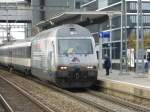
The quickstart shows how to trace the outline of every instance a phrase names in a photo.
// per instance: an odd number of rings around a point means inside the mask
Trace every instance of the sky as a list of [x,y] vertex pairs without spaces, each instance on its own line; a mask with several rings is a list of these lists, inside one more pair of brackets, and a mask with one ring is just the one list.
[[25,1],[23,0],[0,0],[0,2],[14,2],[21,1]]
[[[15,39],[24,39],[25,37],[24,28],[11,28],[11,30],[10,35]],[[0,44],[3,39],[3,37],[6,37],[7,35],[7,33],[5,29],[1,29],[1,25],[6,25],[6,23],[0,23]],[[19,25],[17,26],[21,25],[24,25],[24,23],[11,23],[14,25]]]
[[[25,37],[24,28],[11,28],[11,32],[10,35],[13,36],[14,39],[24,39]],[[0,29],[0,44],[3,39],[3,37],[6,37],[7,35],[7,34],[6,30]],[[0,2],[16,2],[23,1],[25,0],[0,0]],[[6,25],[6,23],[0,23],[0,25]],[[21,26],[23,24],[22,22]]]

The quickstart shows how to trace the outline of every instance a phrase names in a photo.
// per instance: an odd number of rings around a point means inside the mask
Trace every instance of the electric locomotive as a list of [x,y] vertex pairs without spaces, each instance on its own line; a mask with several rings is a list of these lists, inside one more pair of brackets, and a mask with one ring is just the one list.
[[0,48],[0,63],[5,65],[6,66],[10,66],[16,69],[18,69],[26,73],[30,73],[38,78],[52,82],[63,88],[84,88],[89,87],[93,85],[97,79],[97,71],[98,73],[97,66],[98,62],[97,60],[95,48],[95,42],[88,29],[85,28],[75,24],[65,24],[67,25],[63,25],[53,28],[49,29],[38,34],[32,39],[30,41],[22,42],[16,42],[9,45],[5,45],[1,47]]

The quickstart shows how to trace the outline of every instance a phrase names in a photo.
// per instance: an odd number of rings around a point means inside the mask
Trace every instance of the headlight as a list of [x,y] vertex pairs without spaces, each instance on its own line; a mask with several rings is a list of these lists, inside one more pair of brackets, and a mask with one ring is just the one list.
[[87,66],[87,69],[96,69],[96,66]]
[[58,69],[61,70],[65,70],[69,67],[65,66],[59,66]]
[[93,69],[93,66],[89,66],[86,68],[90,69]]

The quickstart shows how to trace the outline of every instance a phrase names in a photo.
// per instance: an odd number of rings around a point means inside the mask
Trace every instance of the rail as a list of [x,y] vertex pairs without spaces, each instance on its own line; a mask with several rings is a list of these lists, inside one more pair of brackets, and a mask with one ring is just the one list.
[[0,77],[2,79],[11,85],[17,90],[20,92],[22,93],[20,94],[22,94],[29,99],[31,100],[29,101],[31,101],[37,105],[45,111],[43,112],[58,112],[58,111],[50,108],[43,104],[35,98],[28,93],[24,90],[19,87],[15,84],[11,82],[5,78],[1,76]]
[[90,90],[88,90],[88,93],[92,95],[100,98],[105,99],[116,104],[129,108],[131,108],[131,109],[143,112],[150,112],[150,108],[147,108],[147,107],[132,103],[128,101],[123,100],[109,95],[104,94],[104,93],[92,91]]
[[0,101],[2,104],[2,105],[7,112],[14,112],[14,111],[6,101],[0,93]]

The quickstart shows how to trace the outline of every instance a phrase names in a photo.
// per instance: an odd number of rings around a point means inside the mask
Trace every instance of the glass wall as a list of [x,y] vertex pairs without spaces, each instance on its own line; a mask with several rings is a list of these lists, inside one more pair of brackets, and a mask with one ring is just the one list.
[[112,41],[119,41],[120,40],[121,32],[120,34],[121,30],[119,29],[115,30],[113,30],[112,33]]
[[104,8],[108,6],[108,0],[98,0],[98,9],[100,9]]
[[[127,19],[127,24],[128,30],[127,28],[128,42],[129,40],[128,44],[128,48],[129,47],[137,48],[135,47],[136,45],[136,34],[137,18],[136,14],[137,12],[137,5],[136,7],[137,3],[134,1],[128,1],[127,4],[127,12],[131,14],[128,14]],[[150,2],[146,2],[142,3],[143,14],[144,13],[146,14],[144,15],[143,16],[142,21],[143,19],[144,36],[144,47],[146,48],[150,48],[150,41],[149,43],[150,39],[150,14],[149,16],[150,10]],[[120,41],[121,31],[121,16],[114,16],[112,19],[112,43],[113,41],[112,45],[116,44],[115,43],[115,41]],[[109,20],[107,21],[102,24],[101,25],[103,31],[109,31]],[[116,53],[118,49],[113,48],[115,49],[112,49],[113,56],[114,56],[115,51]],[[104,45],[104,53],[106,53],[106,46],[108,45]],[[106,1],[110,3],[110,4],[115,2],[112,1],[114,0],[110,1],[112,0],[108,1],[108,0]],[[118,58],[118,59],[121,57],[117,57],[120,55],[115,54],[118,56],[113,57],[111,58]],[[114,7],[109,7],[109,10],[113,8]],[[118,0],[119,1],[114,1],[116,2],[120,1]],[[105,8],[104,10],[106,10]],[[132,14],[133,12],[133,16]]]
[[[131,13],[136,13],[137,11],[137,2],[135,1],[128,1],[127,4],[127,11]],[[143,13],[150,13],[150,2],[144,2],[143,0],[142,7]]]
[[[112,42],[111,44],[109,39],[107,39],[103,40],[103,58],[106,53],[109,57],[110,55],[110,46],[112,46],[112,59],[116,59],[118,60],[117,67],[119,67],[120,53],[121,49],[120,45],[121,33],[121,15],[117,16],[113,16],[112,21]],[[128,48],[132,48],[136,49],[136,35],[137,17],[137,1],[132,0],[134,1],[127,1],[127,32],[128,44]],[[144,2],[143,0],[142,6],[143,12],[144,14],[142,20],[143,20],[144,36],[144,48],[146,49],[150,49],[150,12],[150,1]],[[97,0],[98,2],[98,9],[101,11],[121,11],[121,0]],[[96,32],[96,28],[97,30],[97,32],[106,31],[110,31],[110,29],[109,20],[106,20],[105,22],[97,24],[100,25],[99,27],[95,25],[91,27],[88,26],[91,32],[92,31]],[[125,46],[125,43],[122,45]],[[98,40],[97,41],[98,43]]]
[[[127,19],[128,23],[127,25],[131,27],[136,27],[137,23],[137,16],[135,15],[128,15]],[[145,27],[149,26],[150,28],[150,15],[143,15],[142,20],[144,28]]]
[[122,0],[108,0],[108,5],[112,5],[112,4],[120,2]]
[[[128,48],[132,48],[136,49],[136,34],[137,18],[137,2],[135,1],[128,1],[127,4],[127,12],[131,14],[127,16],[127,24],[129,28],[128,31]],[[143,0],[142,7],[142,11],[144,14],[142,18],[143,25],[144,31],[143,30],[144,36],[144,46],[145,50],[149,48],[150,48],[150,14],[149,16],[150,12],[150,2],[144,2]]]
[[[129,29],[128,30],[128,48],[132,48],[136,49],[136,29],[135,28],[131,28]],[[143,30],[144,36],[144,46],[145,50],[148,49],[150,49],[150,28],[144,28],[144,32]]]
[[[98,9],[102,9],[108,7],[109,5],[112,5],[121,1],[121,0],[98,0]],[[119,9],[116,6],[115,7],[113,7],[114,9]],[[112,7],[111,8],[112,8]]]
[[109,43],[107,43],[103,44],[103,57],[102,55],[103,59],[106,54],[108,54],[106,55],[110,57],[110,47],[112,44],[112,59],[120,59],[120,42],[115,42],[111,44]]
[[112,28],[120,28],[121,26],[121,16],[114,16],[112,19]]

